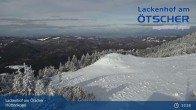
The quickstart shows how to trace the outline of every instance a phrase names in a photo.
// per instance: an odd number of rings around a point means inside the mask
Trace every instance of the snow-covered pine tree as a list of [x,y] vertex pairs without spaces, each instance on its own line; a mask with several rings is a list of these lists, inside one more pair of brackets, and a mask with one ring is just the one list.
[[64,64],[63,66],[61,62],[59,66],[58,72],[61,71],[59,72],[63,72],[64,67],[65,68]]
[[38,79],[42,79],[44,75],[44,72],[41,68],[38,72]]
[[82,68],[86,66],[84,63],[85,63],[85,55],[83,54],[80,61],[79,62],[79,67]]
[[43,76],[44,78],[51,77],[58,74],[58,70],[54,68],[56,67],[52,66],[48,66],[50,67],[45,67],[43,71],[44,71],[44,75]]
[[79,69],[79,64],[76,56],[74,55],[73,55],[70,65],[70,71],[75,71]]
[[23,84],[23,91],[24,95],[34,95],[35,85],[36,79],[35,81],[34,72],[31,68],[31,65],[29,68],[28,66],[24,64],[24,69]]
[[86,66],[91,64],[91,61],[89,53],[87,53],[85,57],[84,63],[85,65]]
[[91,56],[91,64],[97,61],[96,55],[97,57],[96,53],[93,53]]
[[49,84],[51,80],[49,77],[48,78],[44,78],[37,81],[36,80],[35,91],[35,95],[48,95],[47,89]]
[[69,56],[67,62],[65,62],[65,66],[64,71],[70,71],[70,67],[71,59]]
[[22,94],[23,86],[23,73],[19,70],[15,73],[17,73],[14,77],[13,84],[12,88],[13,86],[13,92],[18,94]]

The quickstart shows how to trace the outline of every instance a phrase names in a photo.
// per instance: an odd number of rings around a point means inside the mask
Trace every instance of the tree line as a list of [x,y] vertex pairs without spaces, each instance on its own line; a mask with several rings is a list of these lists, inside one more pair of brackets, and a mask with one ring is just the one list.
[[[84,55],[83,54],[79,60],[74,54],[72,57],[68,57],[68,61],[63,64],[61,62],[56,70],[54,66],[49,66],[39,70],[39,75],[35,77],[34,70],[29,66],[24,63],[23,65],[17,68],[15,68],[16,70],[17,71],[13,74],[8,74],[4,75],[7,76],[2,78],[4,79],[0,81],[1,85],[5,85],[10,84],[9,88],[3,92],[2,93],[3,89],[0,93],[2,95],[21,95],[25,96],[30,95],[62,95],[69,100],[95,100],[95,98],[93,94],[87,94],[82,88],[78,87],[64,87],[62,88],[54,87],[50,85],[51,79],[52,76],[57,75],[59,79],[59,84],[62,80],[62,74],[63,72],[76,71],[79,69],[83,68],[94,63],[95,62],[99,59],[103,57],[107,54],[112,53],[131,54],[135,54],[135,50],[122,50],[124,49],[115,50],[109,49],[111,50],[105,50],[100,52],[96,51],[95,52],[91,54],[87,53]],[[69,95],[71,94],[66,91],[72,92],[71,96]],[[8,80],[9,78],[9,82],[7,82]]]

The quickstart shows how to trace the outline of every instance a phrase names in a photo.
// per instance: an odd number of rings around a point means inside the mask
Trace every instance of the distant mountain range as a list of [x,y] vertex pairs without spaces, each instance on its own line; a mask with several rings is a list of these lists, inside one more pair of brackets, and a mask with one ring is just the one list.
[[[137,28],[128,27],[124,28],[117,28],[117,31],[104,29],[101,31],[96,30],[92,31],[88,31],[88,30],[80,32],[74,31],[76,32],[66,32],[44,31],[39,32],[37,31],[18,31],[20,32],[14,31],[12,32],[8,31],[9,32],[4,31],[0,31],[0,36],[7,36],[28,37],[26,36],[30,37],[45,36],[96,36],[104,38],[113,38],[132,37],[143,36],[162,37],[167,36],[165,37],[174,36],[184,36],[191,33],[196,32],[196,26],[190,26],[190,29],[183,29],[185,30],[179,29],[171,29],[159,30],[153,29],[153,25],[143,25]],[[127,24],[130,25],[132,24]],[[178,25],[173,25],[176,26]]]

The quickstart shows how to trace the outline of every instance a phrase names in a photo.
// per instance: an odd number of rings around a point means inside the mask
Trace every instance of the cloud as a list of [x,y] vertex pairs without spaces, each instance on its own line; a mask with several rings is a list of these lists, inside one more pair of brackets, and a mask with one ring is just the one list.
[[81,19],[77,18],[50,18],[36,19],[31,19],[17,18],[0,18],[0,22],[1,22],[5,21],[6,23],[6,21],[16,23],[23,23],[36,22],[40,22],[45,21],[43,22],[54,21],[80,21],[91,20],[93,19],[83,19],[79,18]]
[[29,23],[25,22],[25,24],[23,21],[23,24],[14,24],[0,25],[0,30],[3,29],[76,29],[85,28],[89,29],[92,28],[90,29],[95,28],[104,28],[111,27],[116,25],[118,24],[112,24],[96,25],[78,25],[62,26],[58,26],[50,25],[43,23],[35,24],[37,23],[27,22]]
[[[1,29],[9,31],[19,29],[29,30],[37,28],[40,29],[57,29],[61,30],[66,29],[78,29],[72,31],[76,33],[80,31],[84,28],[89,30],[94,29],[105,29],[109,31],[116,31],[115,29],[122,28],[131,27],[135,27],[137,23],[137,16],[140,14],[136,11],[138,6],[143,7],[147,7],[152,6],[157,7],[166,6],[168,7],[173,6],[188,7],[192,10],[187,14],[191,15],[192,25],[195,25],[195,23],[192,23],[196,18],[195,12],[196,8],[195,6],[196,0],[181,0],[0,0],[0,21]],[[132,24],[130,25],[124,25],[126,24]],[[146,24],[141,26],[147,26]],[[59,32],[55,30],[54,32]],[[152,24],[147,24],[150,25]],[[47,30],[50,31],[52,30]]]
[[37,24],[30,23],[26,24],[16,24],[4,25],[0,25],[0,29],[6,28],[9,29],[42,29],[40,28],[44,29],[42,28],[49,29],[65,29],[65,27],[57,26],[53,26],[45,24]]

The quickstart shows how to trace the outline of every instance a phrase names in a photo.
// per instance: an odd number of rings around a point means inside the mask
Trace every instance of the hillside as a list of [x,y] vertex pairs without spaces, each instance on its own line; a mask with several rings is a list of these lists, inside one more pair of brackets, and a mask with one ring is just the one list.
[[[73,37],[75,36],[67,37],[56,37],[58,36],[50,37],[47,36],[45,37],[36,38],[32,37],[0,37],[0,74],[3,73],[12,73],[13,71],[4,67],[11,65],[20,65],[24,63],[24,62],[31,66],[35,70],[35,74],[37,74],[39,70],[39,69],[43,69],[45,66],[49,66],[51,65],[57,67],[59,66],[60,62],[63,63],[67,61],[69,56],[72,57],[70,56],[76,55],[78,59],[79,58],[84,54],[88,53],[90,54],[96,51],[99,51],[111,49],[123,49],[127,50],[132,49],[141,49],[157,45],[160,45],[164,41],[168,41],[178,38],[176,37],[171,37],[153,38],[153,40],[143,41],[143,39],[148,39],[146,38],[137,38],[133,37],[125,38],[107,38],[85,37]],[[154,42],[154,40],[158,41],[160,42]]]
[[159,46],[157,46],[143,50],[140,50],[138,54],[139,56],[152,57],[166,57],[178,55],[182,55],[187,54],[196,53],[196,32],[191,34],[190,34],[181,38],[179,38],[175,40],[164,43]]
[[130,100],[134,101],[157,100],[195,100],[192,94],[193,94],[196,89],[196,77],[195,75],[196,71],[195,66],[196,68],[196,54],[186,55],[174,57],[162,58],[143,58],[137,57],[130,55],[124,55],[118,54],[112,53],[114,54],[109,54],[99,60],[93,64],[77,71],[73,72],[66,72],[62,73],[62,80],[63,81],[59,82],[59,76],[54,76],[50,85],[61,88],[65,86],[77,86],[81,87],[90,93],[93,93],[98,100],[110,100],[114,101],[115,100],[119,101]]

